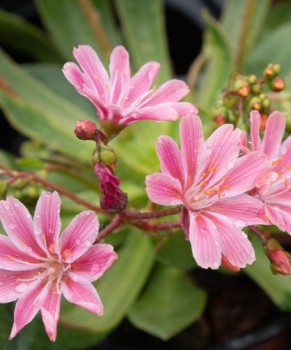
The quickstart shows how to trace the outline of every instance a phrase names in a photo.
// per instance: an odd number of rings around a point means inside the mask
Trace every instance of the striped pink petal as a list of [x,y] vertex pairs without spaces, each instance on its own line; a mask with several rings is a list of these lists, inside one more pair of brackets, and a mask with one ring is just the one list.
[[108,74],[98,56],[94,50],[88,45],[81,45],[77,47],[79,48],[74,48],[73,53],[75,57],[88,79],[90,79],[91,86],[94,86],[99,96],[108,96],[108,89],[106,89],[106,84],[109,85],[109,81]]
[[68,276],[64,285],[63,293],[65,298],[71,303],[75,304],[87,310],[100,316],[103,315],[103,306],[99,296],[95,288],[89,283],[82,281],[76,281],[69,277]]
[[106,270],[110,267],[117,258],[117,254],[113,251],[113,247],[108,244],[97,244],[89,248],[88,251],[72,263],[71,268],[71,273],[72,273],[88,282],[91,282],[101,277]]
[[203,162],[203,157],[205,157],[205,152],[206,152],[204,143],[202,126],[201,121],[199,117],[195,115],[189,115],[182,118],[180,125],[181,152],[181,156],[184,174],[185,183],[184,186],[186,187],[192,185],[193,180],[197,177],[197,170]]
[[221,261],[221,253],[222,249],[219,235],[216,227],[214,223],[203,215],[197,214],[190,212],[189,215],[189,242],[190,240],[193,255],[198,265],[204,268],[218,269],[220,265]]
[[260,151],[261,149],[260,127],[261,121],[261,117],[259,112],[254,110],[255,111],[251,111],[250,116],[250,126],[251,146],[251,150],[254,151]]
[[10,335],[9,340],[15,337],[17,333],[35,317],[40,308],[40,301],[44,286],[44,281],[39,282],[35,283],[29,287],[27,291],[21,295],[16,304],[14,314],[14,321],[12,329]]
[[9,237],[15,246],[21,251],[35,257],[43,256],[43,252],[36,240],[33,227],[33,222],[30,214],[26,207],[18,200],[9,196],[6,201],[1,200],[0,205],[0,217],[4,228]]
[[177,179],[183,184],[184,182],[184,177],[182,169],[182,163],[181,158],[180,151],[175,141],[171,138],[167,136],[159,137],[156,146],[156,150],[160,161],[161,171],[168,174]]
[[153,83],[160,68],[160,64],[157,62],[148,62],[141,67],[135,75],[131,78],[130,83],[130,89],[128,95],[128,100],[127,104],[129,104],[136,99],[137,99],[145,93],[146,93]]
[[88,210],[81,213],[74,218],[63,232],[60,238],[61,254],[65,262],[70,263],[78,258],[88,250],[95,240],[97,236],[99,228],[99,223],[98,219],[96,215],[93,211]]
[[49,193],[51,192],[43,192],[40,197],[37,203],[34,216],[34,231],[39,244],[45,251],[52,253],[58,253],[59,249],[58,243],[58,237],[60,233],[61,226],[60,213],[60,207],[61,205],[60,198],[57,192]]
[[167,174],[155,173],[157,174],[148,175],[146,178],[146,189],[149,199],[155,203],[162,205],[177,205],[182,204],[181,193],[182,195],[182,190],[180,181]]
[[279,112],[275,111],[268,118],[264,134],[264,138],[263,138],[261,151],[270,156],[271,159],[275,157],[279,154],[280,147],[285,130],[286,120],[283,114]]

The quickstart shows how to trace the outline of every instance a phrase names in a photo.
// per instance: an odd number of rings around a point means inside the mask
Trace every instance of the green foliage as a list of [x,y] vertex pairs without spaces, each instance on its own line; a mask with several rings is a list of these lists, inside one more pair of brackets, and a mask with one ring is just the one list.
[[130,311],[128,316],[131,322],[137,327],[154,335],[166,340],[170,338],[188,326],[199,318],[204,310],[206,299],[205,291],[195,286],[187,276],[178,269],[162,266],[157,267],[151,280],[145,291]]

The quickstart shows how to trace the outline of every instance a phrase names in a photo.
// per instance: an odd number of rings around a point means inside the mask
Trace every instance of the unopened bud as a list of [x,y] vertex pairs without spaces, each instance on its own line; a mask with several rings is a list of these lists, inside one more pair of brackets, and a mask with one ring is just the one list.
[[104,164],[105,166],[114,167],[116,163],[117,159],[116,155],[112,147],[109,146],[102,143],[99,143],[96,148],[93,154],[92,159],[93,164],[100,163]]
[[259,110],[257,111],[261,110],[262,104],[262,103],[259,97],[253,97],[252,99],[251,97],[250,104],[250,109],[253,110]]
[[283,91],[285,87],[285,83],[283,79],[279,77],[277,77],[272,83],[271,87],[273,91],[278,92]]
[[277,75],[281,73],[282,68],[280,64],[274,64],[273,67],[274,71],[276,74]]
[[278,273],[284,275],[290,275],[291,273],[291,267],[290,260],[288,254],[284,249],[279,243],[279,242],[274,239],[270,238],[272,239],[269,239],[265,247],[266,252],[269,258],[271,263],[271,267],[274,273]]
[[87,120],[79,120],[76,124],[74,132],[77,137],[82,140],[96,140],[97,128],[95,124],[91,121]]
[[106,211],[111,214],[120,212],[124,210],[128,202],[128,198],[127,194],[123,192],[120,188],[120,181],[118,177],[114,175],[108,167],[101,163],[94,164],[94,173],[98,176],[102,193],[100,201],[101,207]]
[[251,92],[255,94],[260,94],[262,90],[262,88],[260,84],[258,83],[254,84],[251,86]]
[[269,79],[267,80],[272,80],[276,75],[276,73],[274,69],[274,65],[273,64],[269,64],[265,69],[263,73],[264,78]]
[[226,119],[222,114],[217,114],[214,118],[214,122],[218,125],[216,126],[220,126],[226,123]]
[[253,84],[252,85],[256,83],[257,83],[257,77],[253,74],[249,76],[248,75],[248,80],[249,84]]
[[237,93],[239,96],[246,97],[250,94],[251,89],[249,85],[245,85],[241,87],[237,90]]

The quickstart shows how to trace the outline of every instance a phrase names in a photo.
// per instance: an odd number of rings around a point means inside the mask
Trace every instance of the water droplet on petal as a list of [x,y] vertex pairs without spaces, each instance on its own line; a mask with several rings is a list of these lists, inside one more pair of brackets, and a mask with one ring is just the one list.
[[238,220],[234,222],[234,226],[239,229],[241,229],[246,226],[246,223],[245,222],[241,220]]
[[10,206],[7,204],[5,204],[5,208],[8,212],[10,210]]
[[207,157],[211,155],[212,151],[212,149],[211,148],[207,148],[205,152],[205,156]]
[[54,229],[53,228],[49,228],[48,230],[48,234],[49,232],[50,234],[54,233]]
[[84,242],[85,246],[90,247],[91,245],[91,241],[87,240]]
[[234,163],[233,162],[229,162],[227,165],[228,170],[229,169],[232,169],[234,167]]
[[77,244],[75,245],[80,245],[81,242],[80,239],[76,239],[75,243]]
[[0,287],[4,285],[4,282],[2,281],[0,281]]
[[13,229],[17,226],[13,223],[9,223],[8,227],[11,229]]
[[282,145],[280,151],[281,154],[284,155],[287,153],[287,149],[286,146]]
[[14,289],[16,291],[14,292],[20,293],[24,292],[28,286],[28,284],[23,282],[22,282],[18,284],[17,284]]
[[16,208],[20,206],[19,202],[14,202],[14,207],[16,207]]

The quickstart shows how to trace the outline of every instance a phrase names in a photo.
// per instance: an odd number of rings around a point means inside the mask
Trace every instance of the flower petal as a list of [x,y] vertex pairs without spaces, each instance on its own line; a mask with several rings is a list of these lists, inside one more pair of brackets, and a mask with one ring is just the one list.
[[203,137],[203,132],[200,118],[195,115],[189,115],[183,117],[180,124],[181,155],[183,167],[185,183],[184,186],[186,187],[190,186],[197,175],[197,170],[199,166],[201,168],[202,156],[205,157],[205,149]]
[[234,166],[227,174],[226,179],[223,185],[226,188],[228,188],[228,190],[224,192],[226,197],[236,196],[250,190],[255,187],[256,181],[260,174],[268,169],[270,165],[267,161],[266,156],[257,152],[253,152],[242,157],[237,160]]
[[73,53],[76,59],[85,73],[87,78],[91,83],[89,87],[95,87],[97,94],[103,99],[107,100],[109,93],[107,88],[106,90],[106,85],[109,86],[109,81],[108,74],[103,65],[101,61],[95,51],[88,45],[81,45],[77,47],[79,48],[74,48]]
[[280,230],[285,231],[287,231],[290,235],[291,233],[291,218],[290,205],[289,207],[285,207],[282,205],[278,205],[271,203],[273,204],[266,204],[265,207],[265,214],[272,224],[278,226]]
[[146,106],[151,106],[162,103],[167,102],[177,102],[188,94],[190,90],[186,83],[180,80],[173,79],[166,82],[162,85],[155,91],[154,92],[151,98],[147,101]]
[[160,162],[161,171],[168,174],[177,179],[183,184],[184,182],[183,178],[182,165],[180,151],[175,141],[171,138],[167,136],[162,136],[158,138],[156,146],[157,153],[159,158]]
[[39,282],[35,283],[31,286],[29,288],[19,299],[16,304],[14,314],[14,323],[10,335],[9,339],[14,338],[18,332],[34,318],[40,308],[40,303],[36,301],[38,301],[42,293],[45,286],[44,281]]
[[60,233],[61,224],[60,215],[60,209],[61,203],[60,198],[57,192],[49,193],[51,192],[42,192],[37,203],[34,216],[34,230],[35,234],[40,246],[45,250],[51,253],[58,253],[59,248],[58,245],[58,237]]
[[227,258],[232,265],[237,267],[244,268],[248,264],[252,264],[255,259],[255,254],[254,249],[248,239],[246,234],[237,227],[235,227],[235,221],[233,224],[231,219],[223,215],[211,213],[208,217],[216,226],[220,238],[222,250],[222,254]]
[[21,251],[35,257],[43,256],[44,254],[42,250],[36,240],[33,229],[33,222],[30,214],[26,207],[18,200],[9,196],[5,201],[0,201],[0,217],[2,221],[2,224],[6,232],[14,245]]
[[204,268],[218,269],[221,263],[221,245],[217,230],[214,223],[207,219],[204,215],[200,214],[189,212],[189,242],[190,240],[193,255],[198,265]]
[[77,305],[89,311],[98,315],[99,316],[103,316],[103,305],[97,292],[93,285],[89,283],[83,282],[74,281],[71,277],[67,276],[64,286],[63,292],[64,296],[69,302]]
[[86,253],[72,263],[71,268],[71,272],[75,274],[79,277],[89,282],[94,281],[102,276],[105,271],[109,268],[118,257],[113,248],[110,244],[97,244],[90,247]]
[[0,269],[0,303],[6,303],[14,301],[20,297],[22,293],[28,289],[30,284],[34,282],[34,278],[40,271],[39,269],[35,270],[21,271],[11,271]]
[[147,176],[145,181],[146,183],[146,191],[149,199],[155,203],[162,205],[177,205],[182,204],[181,195],[182,188],[180,182],[168,174],[156,173]]
[[111,84],[110,99],[111,104],[117,104],[121,102],[120,98],[125,99],[127,96],[129,87],[130,75],[130,71],[129,54],[123,46],[117,46],[112,52],[110,59],[110,67],[109,65],[110,73]]
[[260,127],[261,121],[261,117],[259,112],[255,110],[252,110],[250,114],[250,126],[251,146],[251,150],[254,151],[260,151],[261,149]]
[[172,107],[171,103],[165,103],[163,104],[158,104],[154,106],[144,107],[137,109],[139,110],[134,110],[131,112],[123,116],[123,118],[121,124],[131,124],[137,121],[142,120],[166,121],[172,121],[177,120],[179,116],[176,110]]
[[70,263],[74,261],[88,250],[95,240],[97,236],[99,228],[99,223],[98,218],[94,212],[89,210],[81,213],[74,218],[63,232],[60,238],[61,252],[62,257],[65,262]]
[[30,255],[24,253],[15,247],[11,242],[9,237],[0,234],[0,269],[3,268],[13,271],[29,270],[37,268],[40,261],[34,258]]
[[272,159],[278,156],[282,140],[285,130],[286,123],[286,119],[282,113],[275,111],[268,118],[264,134],[261,151],[269,155]]
[[158,72],[160,68],[160,64],[157,62],[148,62],[141,67],[135,75],[131,78],[130,83],[130,90],[128,94],[128,100],[127,104],[131,104],[135,99],[137,99],[145,93],[150,87],[155,79]]
[[216,182],[218,180],[228,172],[230,168],[234,166],[234,163],[238,156],[241,146],[241,135],[242,133],[239,129],[233,130],[233,125],[226,124],[221,126],[212,133],[206,142],[207,151],[210,153],[204,169],[204,173],[212,173],[211,177],[208,181],[208,186],[213,186]]
[[223,215],[234,221],[240,222],[242,227],[244,226],[260,224],[266,224],[264,217],[264,212],[263,203],[258,199],[254,197],[250,196],[246,194],[242,194],[237,196],[229,198],[223,198],[207,209],[209,211]]
[[48,336],[51,341],[55,341],[56,340],[57,332],[57,325],[59,320],[60,312],[60,306],[61,296],[62,294],[56,292],[50,288],[46,288],[46,292],[45,293],[42,297],[41,310],[42,319],[45,327],[46,332]]

